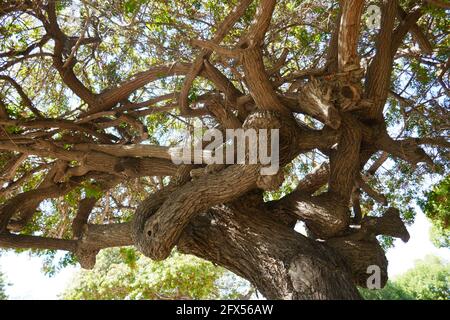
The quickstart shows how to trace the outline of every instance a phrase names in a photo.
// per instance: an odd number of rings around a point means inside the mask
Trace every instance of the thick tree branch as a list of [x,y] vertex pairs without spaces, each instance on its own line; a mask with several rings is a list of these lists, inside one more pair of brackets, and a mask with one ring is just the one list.
[[359,38],[361,18],[364,2],[363,0],[342,0],[342,13],[339,31],[338,50],[338,67],[340,71],[345,71],[348,69],[352,70],[359,67],[359,57],[357,51],[357,47]]
[[370,237],[374,238],[378,235],[385,235],[400,238],[403,242],[407,242],[409,240],[410,236],[402,220],[401,221],[399,210],[394,208],[389,208],[382,217],[373,217],[367,216],[362,220],[361,225],[360,233],[364,235],[364,237]]
[[0,173],[0,186],[14,178],[15,175],[17,170],[22,164],[26,159],[28,155],[26,154],[18,154],[17,156],[13,156],[3,167]]
[[93,114],[110,108],[121,101],[127,98],[131,93],[149,83],[162,78],[174,75],[180,75],[185,74],[191,69],[191,64],[178,62],[155,66],[145,71],[135,74],[129,79],[117,85],[117,87],[108,89],[98,95],[99,104],[92,107],[87,114]]
[[382,13],[381,24],[381,28],[378,34],[376,45],[376,54],[368,69],[365,82],[366,84],[366,97],[376,102],[376,105],[369,112],[371,117],[378,118],[381,116],[381,112],[387,97],[387,92],[389,88],[390,78],[392,67],[393,52],[392,43],[392,36],[397,8],[397,0],[383,0],[381,9]]
[[72,61],[69,65],[65,66],[63,56],[67,49],[67,45],[70,46],[69,50],[76,43],[71,42],[67,36],[62,32],[58,24],[56,12],[56,4],[54,1],[50,1],[47,6],[48,21],[43,21],[45,27],[48,35],[55,41],[53,63],[65,84],[77,95],[84,101],[90,105],[96,105],[97,101],[96,95],[89,90],[77,77],[73,71],[74,61]]
[[[430,55],[432,52],[433,48],[429,40],[419,26],[416,23],[411,26],[410,31],[412,34],[415,40],[418,44],[423,53]],[[397,17],[401,20],[406,20],[406,19],[408,15],[407,14],[399,4],[397,7]]]
[[285,115],[289,114],[289,110],[285,107],[278,97],[273,88],[273,85],[269,78],[264,66],[261,49],[258,47],[252,47],[246,48],[243,52],[241,60],[244,68],[246,82],[250,90],[251,95],[257,107],[262,110],[270,110],[278,112]]
[[427,164],[430,168],[434,168],[434,164],[432,159],[419,147],[417,142],[415,139],[395,140],[389,137],[388,133],[384,133],[376,140],[375,145],[380,149],[385,151],[394,156],[404,160],[414,166],[418,164],[423,162]]
[[0,247],[4,248],[27,249],[38,249],[57,250],[61,250],[74,252],[77,245],[77,241],[73,240],[69,240],[26,235],[20,235],[4,233],[5,234],[0,234]]
[[173,192],[156,212],[150,216],[148,211],[152,211],[152,208],[147,208],[148,204],[144,202],[135,214],[138,217],[144,214],[147,218],[141,232],[136,235],[136,244],[140,251],[150,258],[157,260],[165,259],[170,253],[172,249],[177,242],[182,232],[194,215],[215,205],[237,199],[239,195],[253,189],[256,185],[256,179],[259,173],[259,166],[243,166],[235,165],[215,174],[211,174],[200,177],[198,180],[186,183],[184,186]]
[[313,171],[304,177],[299,183],[296,188],[293,192],[301,192],[307,194],[312,194],[328,182],[329,172],[329,163],[325,162],[320,165],[321,166],[316,167]]
[[[31,198],[27,198],[25,203],[21,203],[21,208],[19,213],[15,219],[9,223],[8,228],[10,230],[17,232],[22,230],[32,218],[42,200],[40,197],[35,200]],[[67,166],[67,162],[56,160],[53,165],[48,171],[46,175],[36,190],[44,190],[53,186],[63,177],[65,170]]]
[[53,184],[52,186],[44,188],[40,188],[24,192],[8,200],[0,206],[0,233],[6,231],[8,225],[11,218],[15,214],[20,211],[31,201],[40,202],[48,198],[53,198],[61,196],[65,194],[80,184],[85,178],[79,178],[75,177],[66,182],[57,184]]
[[[106,152],[89,150],[89,148],[96,148],[89,145],[84,145],[85,150],[67,150],[56,145],[49,141],[39,140],[36,144],[18,145],[12,142],[0,142],[0,150],[11,150],[36,155],[43,157],[53,157],[57,159],[69,161],[77,161],[80,165],[72,167],[67,170],[67,176],[81,176],[91,171],[97,171],[114,174],[123,177],[150,176],[158,175],[163,176],[171,176],[177,171],[176,166],[170,159],[169,155],[165,154],[163,158],[153,158],[150,151],[149,157],[133,159],[135,158],[126,157],[126,147],[120,146],[115,149],[113,146],[98,146],[100,151],[103,147]],[[139,154],[146,148],[135,147],[135,152]],[[152,152],[156,150],[158,155],[162,154],[160,148],[152,148]],[[116,150],[120,155],[112,153]],[[142,151],[136,152],[137,149]],[[79,148],[83,148],[82,144]]]
[[381,194],[375,190],[366,182],[364,177],[360,175],[356,178],[356,183],[358,187],[362,189],[366,194],[378,202],[384,205],[388,205],[387,198],[382,194]]
[[341,137],[336,150],[332,150],[330,156],[330,165],[329,192],[337,194],[342,198],[344,202],[349,202],[355,179],[360,167],[360,148],[362,137],[362,133],[358,122],[348,116],[346,116],[341,126]]
[[326,70],[330,73],[336,73],[338,70],[338,49],[340,29],[342,14],[342,5],[339,5],[337,17],[336,17],[333,30],[328,46],[326,58],[327,63],[326,64]]
[[[97,202],[99,198],[85,196],[85,198],[81,199],[78,205],[77,212],[75,217],[72,222],[71,229],[72,227],[73,238],[77,239],[81,237],[83,232],[83,228],[87,223],[92,210]],[[112,188],[122,181],[116,177],[108,177],[105,179],[99,179],[95,186],[99,189],[100,192],[104,192]]]
[[0,119],[0,125],[12,126],[16,126],[31,129],[48,129],[55,128],[64,129],[83,132],[97,138],[104,143],[111,142],[110,137],[106,134],[99,132],[95,126],[91,124],[77,124],[71,121],[62,119],[54,120],[56,119],[47,119],[42,118],[35,120],[28,120],[24,121],[18,120],[4,120]]
[[257,107],[262,110],[271,110],[285,115],[289,115],[289,110],[284,106],[274,91],[273,86],[265,69],[261,48],[264,37],[266,32],[269,27],[276,1],[272,0],[262,0],[258,7],[255,20],[247,34],[240,42],[239,46],[242,50],[241,61],[244,69],[245,79],[251,95]]

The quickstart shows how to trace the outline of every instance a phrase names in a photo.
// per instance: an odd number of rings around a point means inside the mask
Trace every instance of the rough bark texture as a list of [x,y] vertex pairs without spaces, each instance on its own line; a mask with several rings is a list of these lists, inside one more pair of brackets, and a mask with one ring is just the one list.
[[359,295],[352,282],[350,274],[340,256],[326,246],[300,235],[290,228],[277,222],[271,214],[263,209],[249,208],[237,201],[231,205],[212,208],[206,213],[198,217],[185,231],[178,247],[182,252],[194,254],[223,266],[247,279],[259,289],[264,296],[270,299],[358,299]]

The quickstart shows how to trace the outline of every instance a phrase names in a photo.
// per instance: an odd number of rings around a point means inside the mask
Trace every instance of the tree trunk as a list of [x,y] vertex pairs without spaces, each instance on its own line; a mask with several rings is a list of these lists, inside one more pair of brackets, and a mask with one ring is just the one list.
[[280,222],[279,216],[262,208],[253,208],[246,206],[241,200],[231,205],[224,205],[211,208],[208,212],[197,217],[187,228],[180,239],[178,248],[181,252],[195,255],[222,266],[248,280],[268,299],[361,299],[353,281],[351,273],[344,260],[332,248],[297,233],[292,227]]

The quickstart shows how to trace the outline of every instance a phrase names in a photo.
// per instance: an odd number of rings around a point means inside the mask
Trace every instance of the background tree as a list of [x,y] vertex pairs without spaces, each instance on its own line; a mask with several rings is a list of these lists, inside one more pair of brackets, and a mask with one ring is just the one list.
[[165,260],[160,262],[154,262],[138,253],[132,248],[125,248],[121,249],[110,249],[102,251],[98,257],[96,265],[93,270],[83,270],[78,273],[71,284],[60,298],[81,300],[88,299],[98,300],[107,299],[225,299],[247,297],[252,291],[247,282],[233,275],[227,271],[201,259],[186,255],[175,253]]
[[360,292],[364,299],[371,300],[414,300],[411,294],[405,291],[403,287],[399,286],[395,281],[389,280],[386,284],[384,288],[380,290],[374,290],[370,289],[360,288]]
[[6,288],[6,284],[4,276],[2,272],[0,272],[0,300],[6,300],[7,298],[6,291],[5,293]]
[[365,289],[360,291],[366,299],[385,300],[450,300],[450,264],[434,256],[429,256],[416,262],[414,267],[398,277],[393,281],[389,281],[383,290],[371,290]]
[[[412,202],[423,179],[430,175],[448,175],[449,18],[447,1],[375,0],[379,10],[367,10],[369,3],[361,0],[327,1],[294,0],[226,1],[209,0],[157,1],[136,0],[76,1],[21,0],[2,2],[0,9],[0,132],[1,168],[0,247],[38,249],[50,259],[56,249],[69,251],[62,264],[77,261],[85,268],[94,268],[96,255],[103,248],[134,245],[141,253],[154,260],[165,260],[176,246],[179,252],[195,255],[224,267],[251,282],[266,298],[293,299],[360,299],[356,285],[365,286],[370,265],[380,266],[382,286],[388,279],[384,248],[392,243],[392,238],[410,239],[404,224],[414,221]],[[223,130],[231,128],[280,129],[280,164],[283,169],[273,176],[260,176],[260,165],[241,164],[231,165],[174,165],[168,149],[181,141],[177,130],[190,127],[197,118],[207,127]],[[307,236],[294,232],[298,220],[306,226]]]
[[433,186],[431,190],[425,193],[425,199],[420,199],[419,203],[426,216],[432,221],[432,228],[430,233],[433,243],[438,247],[445,247],[450,248],[450,176],[448,176],[440,182]]

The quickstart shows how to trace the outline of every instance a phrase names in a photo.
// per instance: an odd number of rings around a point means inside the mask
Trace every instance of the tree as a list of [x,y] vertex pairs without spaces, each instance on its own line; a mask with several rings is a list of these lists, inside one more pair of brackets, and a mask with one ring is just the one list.
[[441,260],[435,256],[427,256],[425,259],[416,261],[415,266],[397,278],[393,281],[389,281],[387,285],[381,290],[368,290],[366,289],[361,292],[366,299],[381,300],[410,300],[414,299],[425,300],[450,300],[450,264]]
[[360,288],[360,292],[364,299],[371,300],[413,300],[413,297],[394,281],[389,280],[386,284],[384,288],[380,290],[375,290]]
[[425,194],[425,199],[420,199],[419,203],[425,214],[433,223],[430,234],[433,242],[437,247],[450,247],[450,176],[447,176],[445,179],[433,186],[433,188]]
[[199,299],[234,298],[242,296],[251,291],[247,283],[234,277],[229,278],[235,280],[234,288],[221,288],[226,271],[211,264],[201,259],[175,253],[165,260],[160,262],[154,262],[141,255],[131,248],[111,249],[102,251],[99,255],[97,264],[93,270],[84,270],[77,274],[71,284],[62,295],[62,299],[92,299],[96,300],[107,299]]
[[[448,3],[443,1],[409,1],[383,0],[368,8],[363,0],[325,1],[292,0],[226,1],[207,0],[161,1],[131,0],[117,1],[70,1],[18,0],[1,4],[0,139],[2,180],[0,216],[0,246],[19,249],[30,248],[51,256],[56,249],[70,252],[66,261],[77,261],[85,268],[93,268],[97,253],[104,248],[134,245],[142,254],[156,261],[167,259],[173,250],[206,259],[250,281],[265,297],[281,299],[360,299],[356,285],[366,286],[369,266],[379,266],[378,285],[384,286],[388,278],[384,249],[396,236],[406,241],[410,238],[404,223],[413,222],[412,202],[425,175],[448,174],[448,71]],[[260,142],[264,135],[270,147],[280,147],[270,156],[281,169],[269,175],[262,173],[263,163],[251,163],[249,149],[240,163],[211,163],[211,153],[186,153],[183,164],[172,160],[181,129],[193,130],[194,119],[218,133],[231,129],[253,130]],[[298,220],[306,225],[307,237],[293,230]]]
[[6,284],[3,273],[0,272],[0,300],[6,300],[7,298],[7,296],[5,292]]

